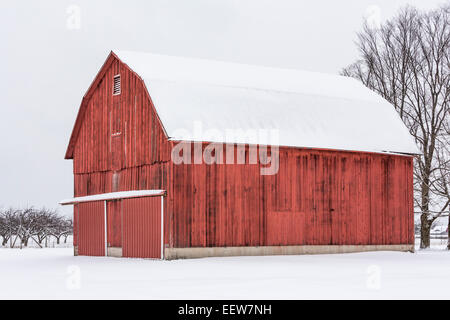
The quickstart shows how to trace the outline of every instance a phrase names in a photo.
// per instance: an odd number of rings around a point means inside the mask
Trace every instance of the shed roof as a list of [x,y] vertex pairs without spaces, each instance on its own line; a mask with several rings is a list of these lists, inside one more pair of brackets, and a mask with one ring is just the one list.
[[87,196],[76,197],[68,199],[63,200],[58,203],[61,205],[69,205],[86,202],[100,201],[104,201],[122,199],[135,198],[157,196],[162,196],[165,194],[165,190],[134,190],[130,191],[126,191],[106,193],[98,194]]
[[[416,154],[420,153],[412,137],[392,105],[380,96],[353,78],[305,71],[247,65],[227,62],[168,56],[147,53],[113,50],[116,56],[143,79],[166,132],[171,140],[206,141],[232,143],[241,143],[334,149],[340,150]],[[277,130],[278,137],[269,134],[268,130]]]

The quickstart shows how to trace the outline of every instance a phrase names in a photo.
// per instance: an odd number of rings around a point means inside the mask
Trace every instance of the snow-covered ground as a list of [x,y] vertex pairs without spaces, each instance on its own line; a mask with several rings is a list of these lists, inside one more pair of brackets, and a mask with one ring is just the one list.
[[100,298],[173,299],[291,299],[335,298],[344,299],[350,298],[363,299],[433,298],[440,299],[450,299],[450,252],[443,250],[438,248],[410,253],[385,252],[327,255],[211,258],[187,260],[166,261],[96,257],[73,257],[71,248],[19,249],[0,248],[0,299],[26,298],[89,299]]

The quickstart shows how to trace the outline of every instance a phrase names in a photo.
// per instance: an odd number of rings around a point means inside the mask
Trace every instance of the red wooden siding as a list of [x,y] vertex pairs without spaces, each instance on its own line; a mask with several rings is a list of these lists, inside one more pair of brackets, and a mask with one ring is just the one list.
[[78,246],[78,206],[76,205],[74,205],[73,212],[73,245],[74,247]]
[[108,247],[122,247],[122,204],[121,200],[116,200],[112,201],[107,201],[107,222],[108,228],[107,239]]
[[[170,160],[170,144],[167,139],[151,102],[148,98],[146,89],[140,79],[124,65],[115,59],[106,71],[87,104],[74,149],[74,173],[79,174],[97,172],[102,172],[151,164]],[[112,95],[113,76],[120,73],[122,90],[120,95]]]
[[161,197],[149,197],[147,198],[140,198],[126,199],[122,200],[123,206],[123,257],[153,258],[161,258]]
[[280,152],[280,169],[276,176],[260,176],[260,166],[248,164],[240,165],[173,165],[173,185],[174,247],[181,247],[288,245],[404,244],[413,243],[412,168],[412,157],[367,153],[327,151],[304,149],[282,148]]
[[77,231],[78,239],[77,243],[78,245],[78,255],[97,256],[105,256],[105,241],[104,208],[104,201],[97,201],[95,202],[80,203],[76,205],[77,209],[76,209],[78,217],[78,233]]
[[[161,189],[165,190],[168,188],[168,184],[170,171],[170,163],[156,163],[152,165],[145,165],[137,167],[122,169],[119,176],[116,179],[118,186],[116,191]],[[75,187],[75,197],[112,192],[112,184],[114,180],[114,171],[105,171],[103,172],[98,172],[75,175],[74,179]]]

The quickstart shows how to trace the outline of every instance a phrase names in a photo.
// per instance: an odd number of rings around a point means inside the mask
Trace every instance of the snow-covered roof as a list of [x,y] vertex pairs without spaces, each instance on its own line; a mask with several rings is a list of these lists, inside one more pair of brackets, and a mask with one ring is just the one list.
[[[420,153],[412,137],[391,104],[353,78],[305,71],[273,68],[207,60],[167,56],[154,54],[116,50],[112,52],[143,79],[166,132],[171,140],[206,141],[232,143],[244,143],[359,151],[416,154]],[[276,130],[279,134],[274,141],[268,130]],[[240,135],[228,134],[240,130]],[[245,134],[252,131],[259,134]]]
[[130,198],[157,196],[164,195],[165,191],[163,190],[134,190],[132,191],[127,191],[106,193],[93,195],[89,196],[77,197],[60,201],[59,204],[62,205],[68,205],[85,202],[101,201]]

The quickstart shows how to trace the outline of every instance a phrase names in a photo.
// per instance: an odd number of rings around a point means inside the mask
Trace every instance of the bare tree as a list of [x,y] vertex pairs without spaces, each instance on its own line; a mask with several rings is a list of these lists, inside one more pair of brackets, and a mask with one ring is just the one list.
[[2,238],[1,246],[5,246],[9,238],[8,237],[8,225],[5,218],[3,210],[1,210],[0,213],[0,235]]
[[64,243],[67,243],[67,240],[68,236],[73,235],[73,220],[70,218],[69,218],[65,220],[64,225],[65,232],[63,233],[64,239]]
[[8,209],[0,211],[0,235],[2,239],[1,245],[3,246],[7,245],[8,240],[10,240],[12,236],[16,231],[16,227],[15,223],[16,221],[15,216],[16,210],[11,208]]
[[50,231],[51,235],[55,237],[57,241],[57,244],[60,244],[60,241],[61,237],[64,237],[66,243],[67,238],[71,233],[72,235],[73,229],[72,220],[70,219],[64,218],[60,216],[56,216],[54,222]]
[[50,231],[51,235],[55,237],[57,241],[57,244],[60,244],[60,239],[63,234],[65,230],[64,225],[64,221],[61,217],[57,217],[59,218],[55,219],[54,223]]
[[48,236],[52,235],[52,232],[56,225],[60,222],[60,218],[58,215],[57,211],[43,208],[38,211],[39,213],[38,218],[36,222],[36,227],[35,227],[33,236],[37,238],[38,245],[42,247],[42,243]]
[[32,207],[28,207],[22,210],[18,210],[17,214],[18,226],[16,234],[19,237],[21,246],[28,246],[29,239],[38,232],[40,215],[39,211]]
[[18,224],[17,214],[18,210],[11,208],[1,211],[0,214],[0,235],[2,238],[2,246],[8,245],[7,244],[8,240],[12,240],[13,236],[17,234]]
[[37,209],[33,207],[28,207],[24,209],[17,209],[11,208],[0,211],[0,235],[2,238],[2,246],[7,245],[9,239],[11,241],[10,246],[14,247],[19,238],[20,247],[28,245],[30,238],[42,248],[42,242],[50,236],[55,236],[58,245],[62,236],[66,241],[68,236],[73,233],[73,224],[71,219],[60,216],[56,210],[46,209],[47,208]]
[[421,12],[411,7],[403,8],[398,15],[376,30],[366,25],[358,35],[357,44],[361,55],[360,59],[343,70],[342,74],[356,78],[391,102],[415,139],[423,154],[416,158],[414,169],[415,184],[415,206],[421,211],[421,248],[430,247],[430,232],[433,222],[444,213],[448,211],[450,205],[449,198],[445,194],[445,185],[448,189],[448,167],[449,155],[445,148],[448,144],[448,133],[450,93],[450,4],[429,12]]
[[450,184],[450,121],[448,118],[445,127],[445,131],[448,133],[439,139],[438,140],[438,150],[436,160],[436,174],[433,174],[432,185],[433,183],[433,188],[431,188],[436,195],[436,196],[441,197],[446,200],[447,205],[448,225],[448,238],[447,249],[450,250]]

